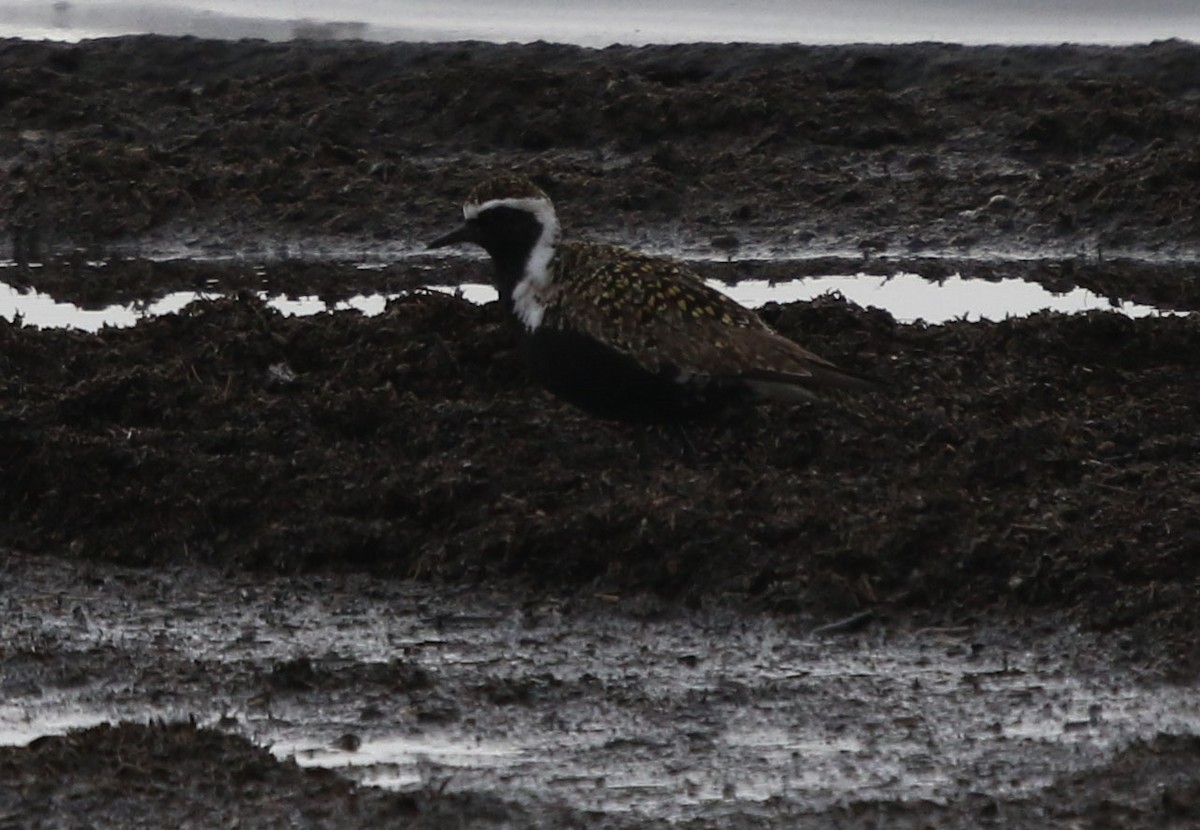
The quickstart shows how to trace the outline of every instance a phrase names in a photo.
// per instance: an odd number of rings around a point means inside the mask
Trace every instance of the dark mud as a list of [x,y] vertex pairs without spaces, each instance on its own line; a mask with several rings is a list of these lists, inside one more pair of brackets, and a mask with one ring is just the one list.
[[[570,225],[594,235],[702,252],[837,255],[838,260],[703,266],[719,276],[784,277],[864,258],[861,268],[889,270],[917,254],[969,257],[979,275],[1020,276],[1183,309],[1197,308],[1200,48],[1175,42],[1135,48],[781,47],[694,46],[593,51],[557,46],[239,44],[136,37],[78,45],[0,44],[0,200],[14,260],[4,279],[88,304],[215,286],[231,296],[116,332],[46,331],[0,322],[0,550],[187,578],[190,569],[213,567],[245,578],[318,573],[505,589],[528,599],[771,615],[813,626],[847,617],[904,628],[1045,620],[1098,635],[1113,663],[1190,684],[1200,668],[1200,555],[1199,323],[1190,317],[1040,316],[997,323],[910,326],[834,299],[765,309],[769,322],[823,355],[889,382],[884,394],[817,406],[761,410],[729,423],[659,433],[593,421],[530,386],[499,308],[416,291],[372,319],[348,312],[288,319],[253,296],[260,287],[337,299],[361,290],[396,291],[479,276],[475,262],[399,259],[449,223],[468,184],[494,169],[518,165],[549,189]],[[0,752],[0,823],[64,827],[84,810],[126,827],[181,823],[176,793],[249,826],[439,824],[608,824],[613,816],[535,811],[491,793],[386,793],[294,767],[208,726],[109,726]],[[1010,820],[1025,826],[1188,826],[1198,821],[1195,741],[1167,735],[1129,746],[1100,768],[1064,775],[1035,795],[841,804],[809,817],[815,826],[954,825]],[[87,260],[169,248],[273,260],[264,264]],[[53,650],[1,649],[9,691],[28,681],[30,653],[86,669],[88,657]],[[379,271],[291,259],[332,249],[383,258]],[[961,266],[934,258],[913,266],[932,278]],[[32,578],[12,553],[5,587]],[[29,263],[65,251],[52,267]]]
[[1183,382],[1200,364],[1200,325],[1192,318],[1129,319],[1106,313],[930,327],[897,326],[884,312],[859,310],[833,298],[763,310],[780,331],[891,384],[885,393],[835,404],[759,410],[729,423],[658,432],[595,421],[546,395],[528,382],[500,308],[421,292],[396,301],[378,318],[347,312],[289,319],[250,295],[207,303],[127,329],[90,334],[0,324],[5,403],[4,545],[135,564],[194,562],[291,572],[314,568],[365,568],[380,575],[488,582],[510,579],[538,590],[645,592],[695,603],[736,600],[767,609],[834,615],[881,607],[955,615],[1016,607],[1067,610],[1100,629],[1130,628],[1137,649],[1169,639],[1173,658],[1195,666],[1197,625],[1189,606],[1200,570],[1195,554],[1198,392]]
[[56,243],[98,248],[159,238],[218,252],[271,239],[266,248],[332,235],[378,246],[427,239],[470,185],[486,174],[514,165],[533,175],[559,202],[567,224],[629,240],[640,229],[670,228],[694,245],[760,243],[781,247],[903,253],[982,248],[1195,251],[1200,232],[1194,189],[1200,173],[1200,47],[1176,41],[1138,47],[972,48],[944,45],[830,47],[714,45],[589,49],[555,45],[239,43],[144,37],[71,44],[0,43],[0,208],[19,253]]

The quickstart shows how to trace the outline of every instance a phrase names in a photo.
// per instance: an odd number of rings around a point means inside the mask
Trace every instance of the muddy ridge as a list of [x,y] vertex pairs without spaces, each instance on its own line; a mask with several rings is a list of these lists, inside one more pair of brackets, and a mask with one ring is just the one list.
[[382,242],[427,240],[472,183],[498,168],[521,167],[557,198],[567,224],[630,238],[630,229],[666,226],[699,244],[733,237],[783,246],[902,252],[971,248],[1195,251],[1200,225],[1193,190],[1200,171],[1200,47],[1179,41],[1136,47],[965,47],[935,44],[832,47],[715,45],[585,48],[551,45],[305,43],[222,42],[145,36],[69,44],[0,42],[0,153],[6,173],[0,206],[19,252],[54,244],[99,248],[161,234],[219,251],[271,234],[295,240],[327,236]]
[[373,319],[349,312],[288,319],[251,296],[206,303],[129,329],[89,335],[0,324],[0,358],[6,380],[3,545],[137,564],[198,562],[286,571],[320,568],[365,568],[382,575],[488,582],[512,579],[541,591],[644,592],[695,602],[739,600],[764,609],[837,615],[879,606],[952,615],[1013,608],[1067,609],[1101,629],[1129,628],[1146,647],[1163,638],[1192,666],[1197,655],[1191,597],[1200,571],[1194,558],[1197,394],[1179,380],[1200,362],[1200,330],[1191,318],[1128,319],[1105,313],[923,328],[896,325],[883,311],[862,311],[834,298],[764,310],[772,325],[849,367],[869,371],[890,384],[885,392],[832,404],[757,410],[728,423],[659,431],[599,423],[531,386],[501,310],[435,294],[416,294]]

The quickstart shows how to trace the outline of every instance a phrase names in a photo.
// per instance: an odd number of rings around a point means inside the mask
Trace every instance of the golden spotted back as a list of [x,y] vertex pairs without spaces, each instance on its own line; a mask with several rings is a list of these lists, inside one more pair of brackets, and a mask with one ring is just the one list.
[[698,274],[677,261],[636,253],[616,246],[573,243],[559,245],[552,266],[553,276],[546,295],[546,325],[585,332],[634,358],[651,372],[672,366],[687,372],[715,374],[739,374],[751,366],[768,371],[807,376],[812,365],[831,365],[771,330],[755,313],[704,283]]

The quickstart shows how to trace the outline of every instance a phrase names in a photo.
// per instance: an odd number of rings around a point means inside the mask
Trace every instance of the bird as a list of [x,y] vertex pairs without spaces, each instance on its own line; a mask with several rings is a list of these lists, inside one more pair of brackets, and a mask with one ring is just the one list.
[[599,418],[626,422],[659,423],[698,419],[765,401],[806,402],[831,389],[862,390],[877,388],[877,381],[842,369],[773,330],[758,314],[712,287],[683,262],[614,245],[561,239],[560,224],[551,198],[528,178],[508,173],[487,179],[470,190],[462,207],[463,225],[429,243],[430,250],[467,242],[482,247],[493,261],[495,286],[503,304],[520,326],[522,348],[532,376],[554,395]]

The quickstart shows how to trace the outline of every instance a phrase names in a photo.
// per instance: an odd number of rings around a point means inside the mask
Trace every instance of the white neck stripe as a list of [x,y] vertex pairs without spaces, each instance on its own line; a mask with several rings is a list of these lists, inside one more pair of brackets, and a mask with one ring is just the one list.
[[507,207],[532,213],[545,224],[547,215],[557,224],[553,207],[549,200],[543,197],[530,197],[518,198],[510,197],[493,199],[478,204],[472,203],[464,203],[463,208],[464,219],[469,220],[477,218],[479,214],[487,210],[498,207]]
[[526,328],[532,331],[540,325],[545,312],[544,293],[550,282],[548,270],[554,254],[559,228],[559,224],[552,203],[544,197],[491,199],[480,204],[465,204],[463,208],[464,218],[469,221],[476,218],[484,211],[498,207],[506,207],[529,212],[537,219],[542,229],[531,250],[522,276],[514,288],[512,298],[514,311]]

